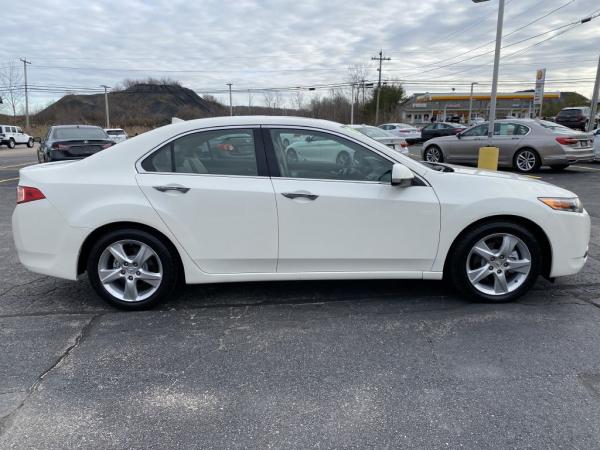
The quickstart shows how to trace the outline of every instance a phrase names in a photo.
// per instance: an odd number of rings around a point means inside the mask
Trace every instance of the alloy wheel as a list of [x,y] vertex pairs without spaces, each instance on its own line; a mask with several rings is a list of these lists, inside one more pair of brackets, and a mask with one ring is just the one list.
[[525,283],[531,270],[532,262],[531,253],[523,240],[514,235],[507,233],[497,233],[487,236],[477,242],[470,251],[466,262],[466,270],[468,279],[474,288],[481,293],[493,296],[505,295],[514,291]]
[[524,150],[517,155],[516,162],[518,169],[524,172],[528,172],[533,170],[536,165],[536,156],[533,152],[528,150]]
[[148,244],[135,240],[120,240],[109,245],[102,253],[99,259],[97,269],[100,282],[108,293],[120,300],[133,303],[142,301],[153,295],[160,287],[163,277],[163,265],[158,255]]
[[440,162],[442,158],[440,150],[436,147],[431,147],[426,150],[425,155],[425,159],[426,161],[435,163]]

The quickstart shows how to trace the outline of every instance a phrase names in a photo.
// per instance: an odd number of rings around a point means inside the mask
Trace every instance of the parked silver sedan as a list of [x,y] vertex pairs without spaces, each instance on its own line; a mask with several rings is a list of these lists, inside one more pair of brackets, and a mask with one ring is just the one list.
[[477,164],[480,147],[491,145],[499,148],[499,166],[513,168],[520,172],[528,173],[536,171],[542,166],[549,166],[557,170],[561,170],[576,162],[593,160],[594,156],[593,146],[594,140],[593,134],[579,132],[549,121],[529,119],[508,119],[495,122],[495,133],[490,143],[487,136],[488,122],[470,128],[454,136],[445,136],[429,140],[423,144],[423,159],[432,162],[446,162],[462,164]]
[[403,138],[392,134],[377,127],[366,125],[346,125],[346,127],[357,131],[403,154],[409,154],[407,141]]

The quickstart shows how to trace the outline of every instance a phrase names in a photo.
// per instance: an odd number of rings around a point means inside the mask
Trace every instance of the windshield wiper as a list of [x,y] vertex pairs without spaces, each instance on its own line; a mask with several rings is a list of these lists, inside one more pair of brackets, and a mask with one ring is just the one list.
[[450,167],[443,164],[426,161],[423,161],[423,163],[429,166],[433,169],[442,172],[455,172],[453,171],[455,170]]

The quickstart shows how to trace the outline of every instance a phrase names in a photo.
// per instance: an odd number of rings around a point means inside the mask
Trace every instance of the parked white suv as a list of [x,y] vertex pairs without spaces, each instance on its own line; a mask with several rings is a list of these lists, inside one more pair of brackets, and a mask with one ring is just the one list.
[[33,137],[23,132],[21,128],[17,126],[7,125],[0,125],[0,145],[7,145],[10,149],[14,148],[18,144],[26,144],[29,148],[33,147],[34,143]]
[[108,128],[103,130],[109,135],[110,139],[116,143],[118,143],[126,140],[128,137],[127,133],[122,129],[120,128]]

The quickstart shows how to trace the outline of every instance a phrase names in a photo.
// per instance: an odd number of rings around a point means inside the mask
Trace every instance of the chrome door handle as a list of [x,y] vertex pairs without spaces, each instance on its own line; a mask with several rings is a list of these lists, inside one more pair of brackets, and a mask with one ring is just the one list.
[[153,186],[153,188],[161,192],[175,191],[183,193],[187,193],[190,189],[190,188],[178,186]]
[[283,196],[290,199],[303,198],[305,198],[312,201],[318,198],[318,195],[306,193],[282,193]]

